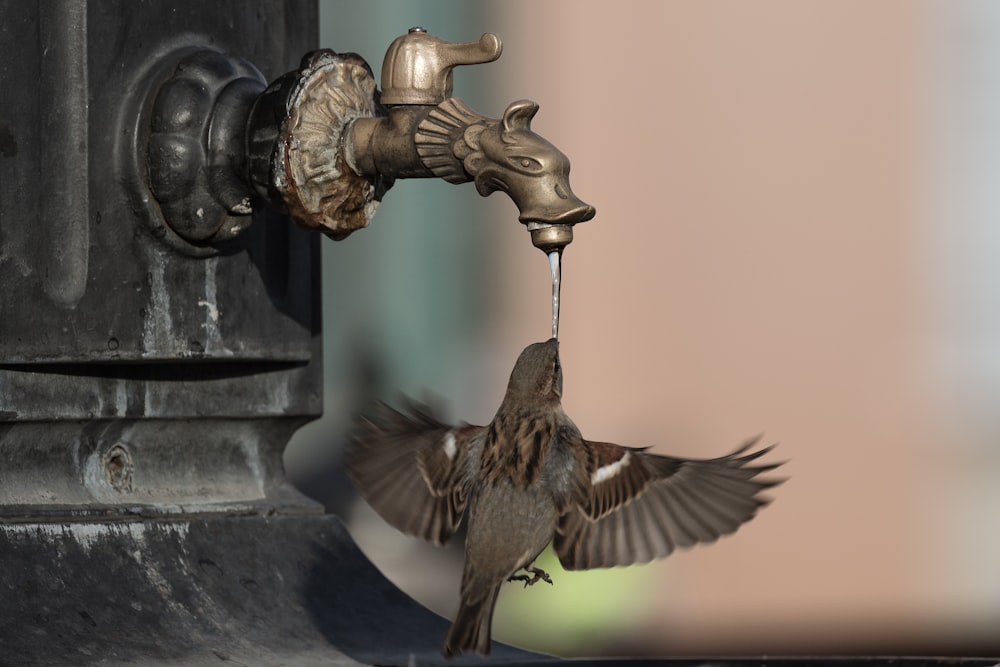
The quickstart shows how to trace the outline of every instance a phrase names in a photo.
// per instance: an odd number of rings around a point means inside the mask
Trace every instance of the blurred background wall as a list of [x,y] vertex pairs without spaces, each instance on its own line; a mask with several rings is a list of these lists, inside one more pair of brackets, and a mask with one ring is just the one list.
[[[716,456],[763,430],[791,479],[772,493],[776,501],[736,535],[640,568],[567,574],[548,562],[556,586],[506,589],[498,606],[497,638],[558,653],[1000,653],[1000,261],[1000,5],[987,0],[943,1],[792,0],[671,2],[370,0],[363,3],[322,1],[322,45],[363,55],[377,73],[390,40],[414,24],[452,41],[469,41],[489,30],[502,36],[505,54],[495,63],[455,70],[455,93],[478,111],[497,118],[510,101],[528,97],[542,105],[532,127],[571,157],[573,191],[598,209],[597,219],[580,225],[564,259],[561,349],[566,376],[565,407],[586,436],[683,456]],[[460,575],[461,545],[440,551],[398,535],[358,502],[338,465],[344,434],[356,412],[375,399],[430,391],[442,398],[452,418],[485,424],[492,417],[520,348],[549,336],[549,270],[503,194],[481,199],[472,186],[405,180],[391,190],[371,227],[338,244],[324,240],[326,416],[297,434],[285,463],[301,487],[347,519],[361,547],[403,589],[443,616],[454,614]]]

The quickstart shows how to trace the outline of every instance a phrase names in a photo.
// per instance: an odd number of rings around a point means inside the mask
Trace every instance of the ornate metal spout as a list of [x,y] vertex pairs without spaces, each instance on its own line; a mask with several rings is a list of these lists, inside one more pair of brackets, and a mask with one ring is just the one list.
[[[525,99],[510,104],[500,120],[481,116],[452,95],[454,66],[489,62],[499,57],[503,48],[496,35],[486,34],[477,42],[451,44],[416,27],[390,44],[383,64],[381,104],[367,102],[375,84],[366,75],[369,70],[352,54],[321,53],[322,67],[340,74],[323,76],[325,93],[312,103],[304,99],[290,104],[293,113],[311,119],[298,127],[283,127],[279,150],[283,198],[304,225],[321,227],[337,239],[368,223],[381,194],[398,178],[438,177],[455,184],[472,181],[483,197],[499,190],[507,193],[519,208],[519,220],[531,230],[534,244],[547,251],[568,244],[572,238],[572,225],[593,218],[596,209],[577,198],[568,185],[569,161],[554,145],[532,131],[529,125],[539,106]],[[301,209],[301,193],[322,180],[322,208],[313,215]],[[289,147],[294,145],[310,168],[297,169]],[[332,110],[342,128],[322,129]],[[321,174],[314,168],[321,163],[328,168]],[[303,125],[320,130],[318,136]]]
[[[391,43],[383,63],[380,95],[369,65],[357,54],[321,50],[306,55],[299,70],[286,74],[266,88],[248,64],[225,68],[214,61],[230,57],[215,53],[194,55],[198,67],[184,67],[193,59],[189,53],[156,97],[148,181],[171,229],[190,243],[212,243],[242,229],[232,218],[249,212],[248,202],[267,199],[287,210],[298,224],[339,239],[368,224],[384,194],[398,178],[438,177],[452,183],[474,182],[481,196],[502,190],[514,201],[535,245],[547,253],[571,242],[573,225],[594,218],[595,209],[575,196],[569,186],[569,159],[529,126],[539,106],[527,99],[511,103],[500,119],[485,118],[452,95],[454,66],[491,62],[501,55],[501,41],[490,33],[475,42],[452,44],[415,27]],[[181,202],[171,198],[173,183],[187,182],[202,169],[177,159],[178,155],[210,156],[213,160],[208,175],[225,174],[223,193],[210,178],[204,195],[192,196],[188,187]],[[211,85],[198,86],[218,91],[202,112],[204,123],[190,123],[191,71],[212,73]],[[242,150],[218,146],[217,137],[245,137]],[[245,192],[233,187],[233,175],[242,175]],[[205,202],[219,201],[220,211],[206,210]],[[180,137],[174,117],[187,123]],[[207,137],[211,143],[193,151]]]

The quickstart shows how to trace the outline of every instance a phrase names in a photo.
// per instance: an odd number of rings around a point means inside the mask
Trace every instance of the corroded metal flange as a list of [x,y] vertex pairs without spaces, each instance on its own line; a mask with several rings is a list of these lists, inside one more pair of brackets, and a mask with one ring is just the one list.
[[[331,50],[320,50],[306,55],[299,70],[289,73],[272,84],[259,99],[251,115],[249,135],[251,179],[259,194],[274,199],[277,194],[295,221],[303,227],[319,231],[338,240],[369,224],[383,194],[392,182],[378,175],[361,176],[349,167],[344,140],[353,121],[385,115],[376,99],[376,84],[369,66],[360,56],[352,53],[339,54]],[[278,128],[272,124],[275,117],[284,117]]]

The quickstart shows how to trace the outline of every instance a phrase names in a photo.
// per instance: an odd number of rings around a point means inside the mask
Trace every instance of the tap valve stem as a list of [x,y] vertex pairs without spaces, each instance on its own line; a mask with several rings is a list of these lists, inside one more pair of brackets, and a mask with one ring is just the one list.
[[407,34],[396,38],[389,47],[385,55],[381,75],[382,92],[381,103],[388,106],[399,105],[436,105],[451,97],[453,90],[453,68],[460,65],[471,65],[491,62],[499,58],[502,52],[502,43],[496,35],[486,32],[477,42],[457,43],[449,42],[430,34],[424,28],[414,27]]

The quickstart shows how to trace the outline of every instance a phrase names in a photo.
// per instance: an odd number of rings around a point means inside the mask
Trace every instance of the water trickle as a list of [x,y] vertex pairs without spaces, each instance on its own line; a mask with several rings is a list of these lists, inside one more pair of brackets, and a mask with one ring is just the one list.
[[562,253],[561,248],[548,253],[552,285],[552,338],[558,338],[560,307],[561,267],[561,257]]

